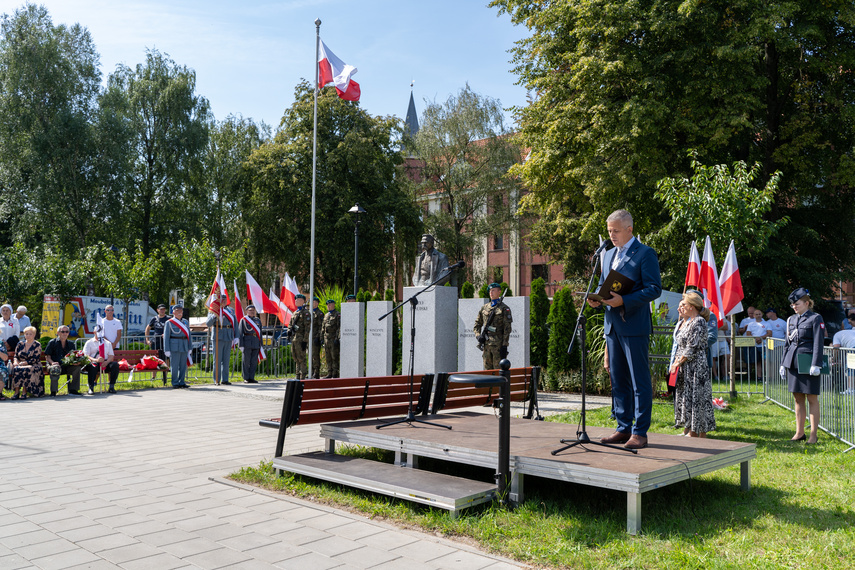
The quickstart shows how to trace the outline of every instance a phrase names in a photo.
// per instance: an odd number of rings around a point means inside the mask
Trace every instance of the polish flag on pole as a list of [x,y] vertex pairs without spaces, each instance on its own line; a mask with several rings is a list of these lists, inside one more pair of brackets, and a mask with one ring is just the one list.
[[[234,280],[233,283],[235,298],[235,310],[236,320],[238,325],[242,319],[244,315],[241,301],[239,296],[238,289],[236,284],[236,280]],[[236,334],[234,340],[233,338],[232,346],[238,345],[239,341]]]
[[320,89],[330,84],[334,85],[339,97],[344,100],[351,101],[359,101],[361,93],[359,84],[350,78],[357,72],[357,68],[351,65],[346,64],[334,54],[329,49],[320,38],[318,62],[319,70],[318,88]]
[[274,292],[272,285],[268,295],[270,299],[277,307],[277,313],[278,318],[283,325],[287,325],[290,323],[290,319],[291,315],[284,303],[280,299]]
[[689,286],[699,287],[700,281],[700,272],[701,264],[695,240],[693,240],[690,249],[690,256],[685,279],[684,292]]
[[218,271],[210,293],[205,305],[211,311],[219,313],[221,309],[220,304],[220,294],[226,294],[226,305],[230,304],[230,301],[227,289],[225,285],[224,280],[219,270]]
[[263,291],[259,285],[247,270],[246,274],[247,292],[249,300],[256,308],[259,313],[265,313],[278,314],[279,310],[278,305],[273,303]]
[[735,250],[734,241],[731,241],[719,280],[720,287],[723,305],[723,310],[725,317],[743,310],[741,302],[744,296]]
[[704,253],[700,271],[699,288],[703,292],[705,299],[705,306],[710,309],[711,313],[716,315],[719,327],[723,326],[724,313],[721,307],[723,306],[717,270],[713,255],[709,235],[706,238]]
[[295,280],[286,272],[283,282],[280,296],[280,300],[284,303],[291,313],[296,312],[296,295],[299,294],[299,289]]

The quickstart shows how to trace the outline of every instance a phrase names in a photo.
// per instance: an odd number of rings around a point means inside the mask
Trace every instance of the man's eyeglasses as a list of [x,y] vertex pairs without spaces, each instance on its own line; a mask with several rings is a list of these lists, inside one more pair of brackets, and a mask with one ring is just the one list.
[[61,330],[60,329],[59,334],[67,334],[71,331],[67,330]]

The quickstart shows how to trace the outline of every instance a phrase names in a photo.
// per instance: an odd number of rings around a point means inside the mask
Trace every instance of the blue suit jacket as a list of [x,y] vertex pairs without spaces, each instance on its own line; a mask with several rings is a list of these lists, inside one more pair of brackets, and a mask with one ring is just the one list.
[[[662,289],[658,258],[653,249],[640,243],[636,238],[616,269],[620,273],[633,280],[635,284],[630,292],[623,295],[623,307],[613,308],[603,304],[605,311],[604,332],[607,336],[614,330],[619,336],[646,336],[652,333],[650,302],[658,298]],[[613,248],[604,255],[602,272],[599,282],[600,287],[611,269],[611,267],[617,248]]]

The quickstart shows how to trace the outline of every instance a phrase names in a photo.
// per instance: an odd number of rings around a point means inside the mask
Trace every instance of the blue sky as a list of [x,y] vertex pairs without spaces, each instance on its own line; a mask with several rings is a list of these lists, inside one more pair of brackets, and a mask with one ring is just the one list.
[[[505,108],[525,105],[526,90],[515,84],[509,49],[528,33],[525,28],[513,26],[508,16],[486,7],[487,0],[275,0],[202,0],[42,0],[56,24],[80,23],[90,31],[101,58],[104,80],[121,63],[132,67],[144,60],[146,48],[155,48],[197,72],[197,92],[209,99],[217,120],[236,113],[277,127],[283,111],[293,102],[293,89],[301,78],[314,79],[315,19],[321,18],[320,36],[336,55],[359,70],[354,78],[362,88],[362,105],[371,115],[394,115],[403,118],[406,113],[411,80],[415,80],[414,95],[420,115],[426,100],[441,102],[468,83],[475,92],[499,99]],[[24,4],[20,1],[0,0],[0,13],[11,13]],[[506,123],[513,123],[512,115],[506,111]]]

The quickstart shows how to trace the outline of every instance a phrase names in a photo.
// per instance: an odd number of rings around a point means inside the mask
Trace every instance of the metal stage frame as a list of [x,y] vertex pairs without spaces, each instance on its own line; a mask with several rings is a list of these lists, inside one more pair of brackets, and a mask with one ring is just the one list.
[[[692,438],[675,435],[648,433],[649,445],[634,455],[606,448],[577,446],[555,455],[550,455],[561,439],[573,435],[577,426],[563,423],[539,422],[512,418],[510,444],[511,482],[509,496],[510,502],[519,503],[524,500],[524,476],[528,475],[626,492],[627,506],[626,530],[634,535],[640,531],[643,493],[734,465],[739,465],[741,489],[750,490],[750,461],[756,457],[756,445],[709,438]],[[336,442],[340,442],[394,451],[396,465],[417,469],[420,456],[495,469],[498,462],[497,439],[500,421],[494,415],[466,411],[425,417],[453,426],[451,430],[419,425],[406,425],[376,429],[383,419],[321,424],[320,436],[326,440],[326,454],[334,454]],[[273,459],[274,469],[299,472],[289,462],[289,455]],[[612,434],[613,429],[588,426],[592,440]],[[383,476],[380,469],[371,490],[383,493]],[[325,480],[322,472],[314,470],[311,476]],[[406,498],[396,483],[394,495]],[[330,480],[336,480],[335,469],[333,463]],[[412,472],[415,485],[417,478],[418,469]],[[451,506],[452,516],[456,515],[457,507]]]

